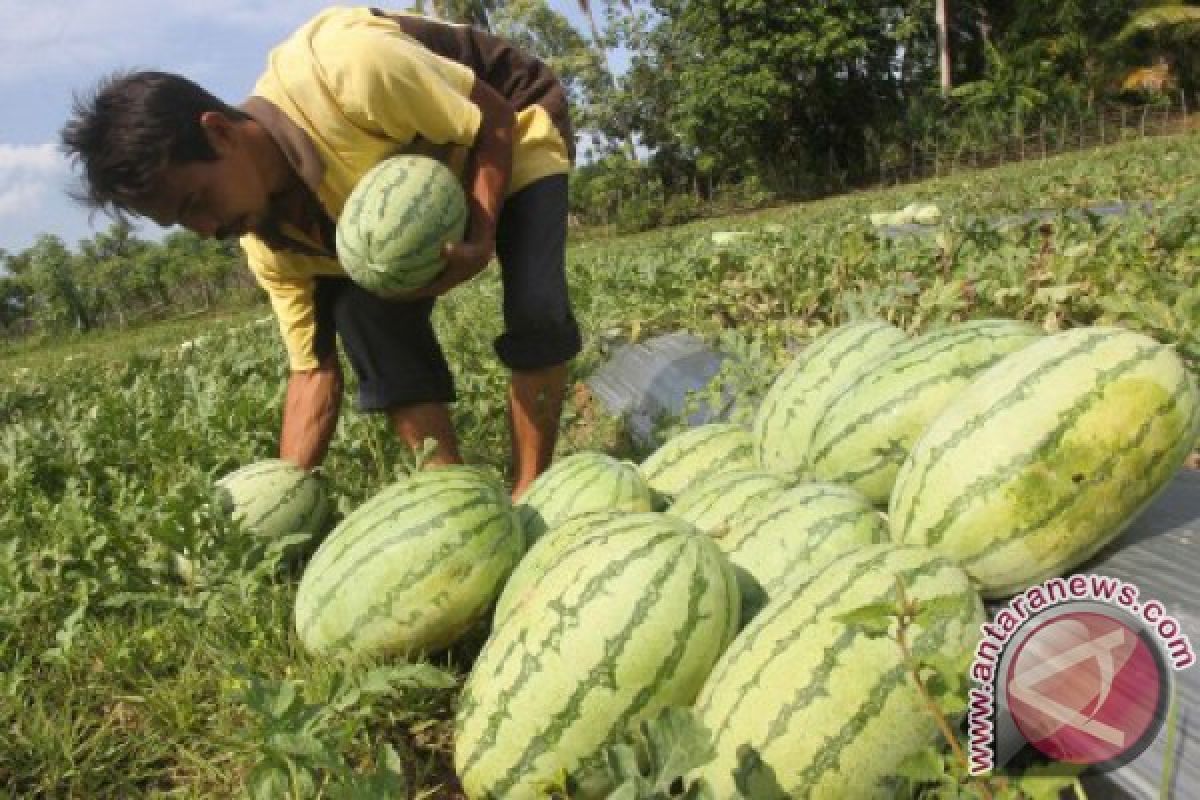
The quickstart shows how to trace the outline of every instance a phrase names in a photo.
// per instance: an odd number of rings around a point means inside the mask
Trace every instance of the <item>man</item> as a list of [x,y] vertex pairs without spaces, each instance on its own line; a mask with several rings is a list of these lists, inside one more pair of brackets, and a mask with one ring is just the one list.
[[[251,270],[268,294],[282,331],[291,367],[282,425],[280,455],[309,469],[322,461],[337,424],[343,382],[335,347],[336,331],[360,382],[359,408],[387,413],[396,432],[413,448],[429,437],[437,441],[436,464],[461,461],[447,403],[454,401],[453,380],[430,319],[435,298],[479,273],[495,253],[501,265],[505,332],[494,342],[498,357],[511,371],[509,406],[515,499],[552,459],[566,382],[566,364],[580,349],[580,334],[569,304],[565,276],[567,179],[574,148],[564,91],[547,67],[498,38],[464,26],[364,8],[334,8],[317,15],[273,51],[251,97],[235,109],[180,76],[148,71],[118,75],[102,83],[91,98],[79,100],[62,133],[63,149],[83,167],[84,187],[78,198],[94,208],[149,217],[162,226],[179,224],[203,236],[239,236]],[[355,182],[375,163],[398,152],[426,154],[445,162],[463,178],[471,211],[466,239],[444,251],[445,268],[433,284],[399,301],[385,301],[350,283],[335,260],[335,222]]]

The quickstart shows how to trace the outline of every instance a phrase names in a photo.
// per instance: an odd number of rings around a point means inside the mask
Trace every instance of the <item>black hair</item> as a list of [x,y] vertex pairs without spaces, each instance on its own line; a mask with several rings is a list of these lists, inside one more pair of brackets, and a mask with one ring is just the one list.
[[151,193],[162,170],[169,165],[214,160],[216,156],[200,123],[200,116],[207,111],[217,111],[235,120],[249,119],[246,113],[221,101],[197,84],[176,74],[153,71],[118,72],[100,81],[91,95],[74,97],[73,113],[61,132],[61,147],[68,157],[82,167],[81,186],[69,193],[75,200],[92,209],[108,211],[119,218],[132,211],[132,206]]

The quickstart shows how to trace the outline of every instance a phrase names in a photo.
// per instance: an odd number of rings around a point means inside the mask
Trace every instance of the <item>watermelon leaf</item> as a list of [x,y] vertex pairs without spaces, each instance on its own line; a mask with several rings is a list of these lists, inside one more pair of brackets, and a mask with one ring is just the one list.
[[1058,800],[1065,790],[1076,787],[1078,775],[1082,770],[1082,766],[1069,764],[1065,762],[1057,762],[1049,765],[1036,765],[1024,770],[1020,776],[1009,781],[1015,790],[1019,790],[1019,796],[1031,800]]
[[363,776],[355,776],[331,788],[330,796],[339,800],[403,800],[409,796],[408,783],[402,760],[392,747],[386,743],[379,743],[375,754],[373,771]]
[[699,723],[690,709],[669,707],[662,710],[655,718],[641,721],[637,727],[606,748],[600,765],[592,768],[580,781],[589,786],[609,786],[606,797],[627,800],[664,800],[675,797],[684,797],[693,800],[706,800],[711,797],[706,785],[686,786],[684,778],[688,772],[711,761],[716,756],[709,731]]
[[772,767],[763,761],[757,750],[743,743],[737,750],[737,766],[733,772],[734,781],[740,800],[787,800],[788,795],[778,783],[778,779]]
[[835,616],[836,620],[858,629],[870,637],[887,636],[896,618],[902,614],[902,609],[894,602],[881,602],[868,604]]
[[940,752],[933,747],[927,747],[915,752],[897,766],[897,775],[919,783],[936,783],[941,781],[946,774],[946,765]]

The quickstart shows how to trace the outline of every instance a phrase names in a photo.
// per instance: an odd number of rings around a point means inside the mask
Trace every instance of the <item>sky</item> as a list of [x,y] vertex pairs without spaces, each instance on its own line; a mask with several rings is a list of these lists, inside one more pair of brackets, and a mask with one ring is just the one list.
[[[59,131],[71,112],[74,93],[88,95],[97,80],[120,69],[154,69],[185,74],[228,102],[237,104],[251,91],[270,49],[320,9],[339,4],[309,0],[0,0],[0,249],[13,253],[28,248],[43,232],[60,236],[70,249],[112,223],[104,214],[91,214],[66,195],[76,176],[58,148]],[[550,6],[565,13],[578,28],[584,29],[576,0],[550,0]],[[137,236],[157,240],[164,232],[148,221],[138,224]],[[397,0],[386,7],[402,11],[410,6],[409,0]]]

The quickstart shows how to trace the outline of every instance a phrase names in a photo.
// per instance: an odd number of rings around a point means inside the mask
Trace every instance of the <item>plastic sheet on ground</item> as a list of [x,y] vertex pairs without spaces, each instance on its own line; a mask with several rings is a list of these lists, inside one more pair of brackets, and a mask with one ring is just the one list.
[[[628,429],[636,442],[644,446],[651,445],[656,424],[664,417],[677,417],[683,413],[689,393],[706,387],[719,369],[724,356],[708,347],[700,338],[685,332],[675,332],[619,348],[611,360],[586,381],[588,387],[609,413],[627,418]],[[727,400],[717,409],[703,403],[688,418],[689,425],[693,426],[727,418],[732,402]]]

